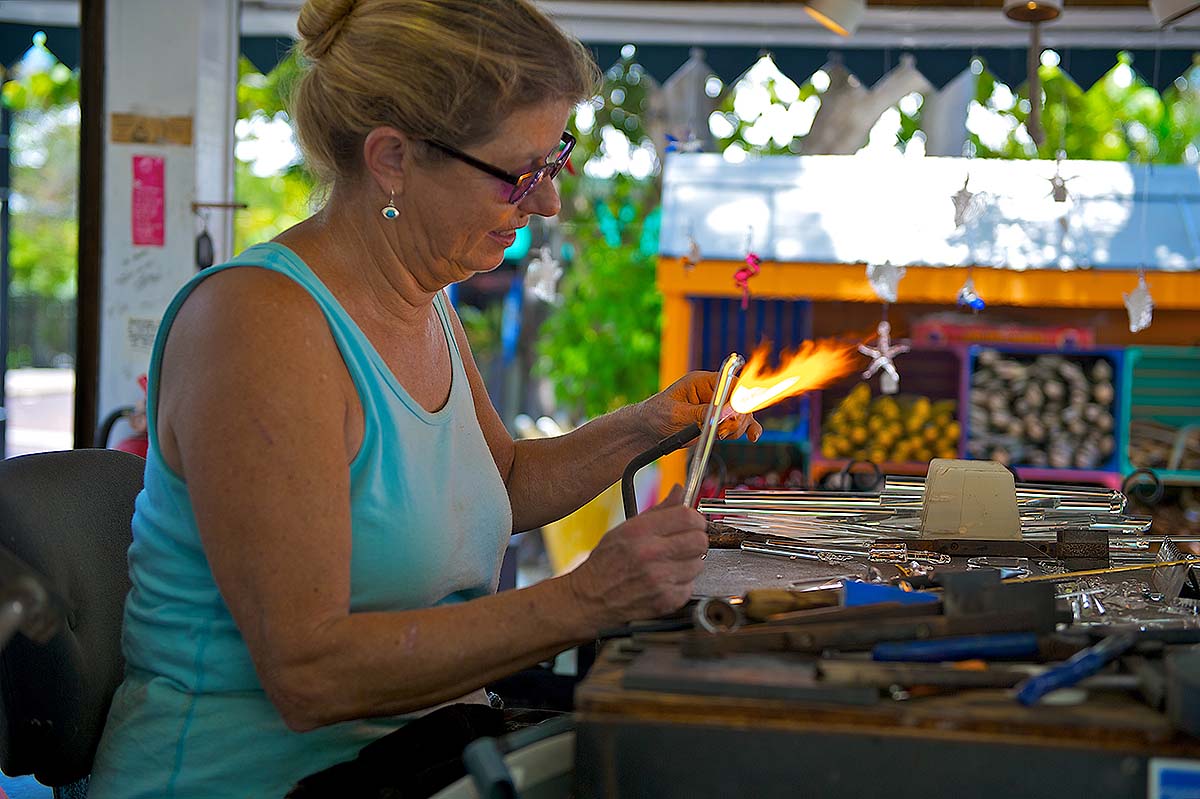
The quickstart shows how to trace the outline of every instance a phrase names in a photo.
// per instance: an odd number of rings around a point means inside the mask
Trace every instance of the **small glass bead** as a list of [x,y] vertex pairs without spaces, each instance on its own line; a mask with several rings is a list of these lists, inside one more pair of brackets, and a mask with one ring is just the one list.
[[399,210],[390,204],[382,209],[382,213],[385,218],[392,220],[399,216]]

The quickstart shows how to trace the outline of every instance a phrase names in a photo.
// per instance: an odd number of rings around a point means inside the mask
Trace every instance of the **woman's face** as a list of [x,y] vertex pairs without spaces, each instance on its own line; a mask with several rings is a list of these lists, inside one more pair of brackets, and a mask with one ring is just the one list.
[[[532,215],[549,217],[559,213],[560,199],[553,181],[546,179],[516,204],[508,202],[514,186],[452,156],[437,160],[419,162],[406,188],[406,201],[427,241],[426,263],[436,263],[436,278],[447,283],[460,281],[476,273],[492,270],[502,263],[504,251],[513,243],[518,229],[525,226]],[[562,136],[570,107],[566,102],[555,102],[519,110],[507,117],[488,141],[463,149],[467,155],[514,175],[521,175],[547,163],[560,150]]]

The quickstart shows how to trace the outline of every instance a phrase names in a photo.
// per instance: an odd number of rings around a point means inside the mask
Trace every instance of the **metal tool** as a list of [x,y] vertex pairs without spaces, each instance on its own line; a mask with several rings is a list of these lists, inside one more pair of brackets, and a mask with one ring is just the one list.
[[1063,663],[1027,680],[1017,687],[1017,700],[1024,705],[1034,705],[1049,692],[1074,685],[1083,679],[1096,673],[1108,663],[1132,647],[1138,637],[1133,633],[1118,633],[1103,639],[1100,643],[1081,651]]
[[967,559],[968,568],[986,568],[999,570],[1001,579],[1026,576],[1030,574],[1029,558],[999,557],[985,556]]
[[1027,632],[970,636],[929,641],[886,642],[878,644],[872,649],[872,659],[876,661],[926,662],[944,662],[974,659],[1029,658],[1036,657],[1039,652],[1038,635]]
[[1091,576],[1099,576],[1111,574],[1158,569],[1186,564],[1191,565],[1200,565],[1200,560],[1195,556],[1191,556],[1173,561],[1129,565],[1106,568],[1067,572],[1018,578],[1006,581],[1007,584],[1042,582],[1067,582],[1080,577]]
[[709,633],[724,632],[740,628],[746,621],[740,606],[723,597],[708,596],[701,599],[696,605],[693,612],[693,619],[697,627]]
[[1015,586],[1001,582],[995,572],[951,572],[944,576],[945,586],[940,604],[936,602],[911,605],[892,603],[812,610],[781,614],[764,623],[714,635],[694,635],[684,639],[684,647],[690,654],[709,657],[727,653],[782,651],[818,653],[828,649],[853,650],[868,649],[881,642],[921,640],[985,634],[1031,632],[1037,634],[1052,633],[1063,618],[1058,610],[1053,587],[1049,585]]
[[736,352],[730,354],[725,360],[721,368],[700,435],[700,439],[688,473],[684,496],[684,504],[688,507],[696,507],[699,492],[721,421],[722,412],[732,391],[733,383],[737,373],[745,363],[745,358]]
[[625,517],[629,519],[638,514],[636,496],[634,486],[634,478],[639,470],[663,456],[681,448],[701,433],[699,424],[692,424],[678,432],[660,441],[653,447],[634,458],[625,469],[622,478],[622,494]]

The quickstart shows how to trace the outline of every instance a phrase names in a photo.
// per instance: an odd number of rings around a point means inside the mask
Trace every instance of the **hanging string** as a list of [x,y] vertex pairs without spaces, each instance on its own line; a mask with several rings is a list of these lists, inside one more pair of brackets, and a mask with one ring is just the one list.
[[1065,50],[1060,57],[1060,77],[1061,111],[1059,146],[1056,156],[1063,159],[1067,158],[1066,145],[1066,135],[1069,113],[1066,85],[1069,72],[1070,50]]
[[[1151,145],[1157,150],[1157,138],[1147,140],[1147,150],[1144,158],[1145,170],[1143,181],[1141,205],[1140,237],[1142,252],[1138,268],[1139,278],[1144,274],[1144,267],[1148,256],[1150,243],[1148,237],[1147,225],[1148,219],[1148,197],[1153,167],[1153,158],[1154,154],[1150,152]],[[1159,76],[1163,33],[1160,29],[1156,45],[1151,86],[1157,91]]]

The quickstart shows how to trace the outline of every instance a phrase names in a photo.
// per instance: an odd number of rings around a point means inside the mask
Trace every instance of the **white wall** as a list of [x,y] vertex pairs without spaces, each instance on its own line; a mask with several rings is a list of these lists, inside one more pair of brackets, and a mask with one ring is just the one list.
[[[135,377],[148,369],[151,336],[173,294],[195,272],[194,251],[197,224],[191,202],[232,200],[233,133],[238,21],[238,0],[108,0],[106,30],[104,201],[101,261],[102,277],[99,416],[140,396]],[[134,246],[132,232],[132,163],[138,154],[165,158],[164,246]],[[192,145],[114,143],[110,116],[115,113],[162,117],[189,116],[193,118]],[[229,254],[228,213],[215,213],[211,230],[220,257]]]

